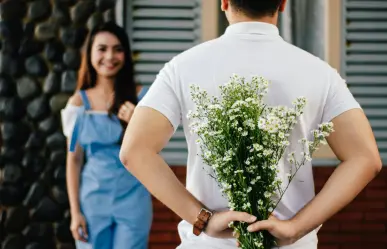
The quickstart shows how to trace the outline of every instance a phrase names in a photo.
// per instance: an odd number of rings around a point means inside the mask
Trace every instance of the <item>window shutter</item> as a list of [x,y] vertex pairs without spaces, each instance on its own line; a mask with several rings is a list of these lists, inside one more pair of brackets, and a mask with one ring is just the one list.
[[342,71],[347,80],[349,88],[363,108],[372,126],[377,142],[380,153],[384,164],[387,164],[387,0],[343,0],[343,38]]
[[[198,44],[201,40],[200,25],[201,27],[200,4],[200,0],[135,0],[129,3],[128,11],[129,20],[127,23],[127,28],[131,41],[135,64],[135,75],[138,83],[145,86],[150,86],[158,73],[166,63],[174,56]],[[161,153],[161,154],[169,165],[186,165],[187,161],[187,145],[182,127],[179,127],[167,146]]]

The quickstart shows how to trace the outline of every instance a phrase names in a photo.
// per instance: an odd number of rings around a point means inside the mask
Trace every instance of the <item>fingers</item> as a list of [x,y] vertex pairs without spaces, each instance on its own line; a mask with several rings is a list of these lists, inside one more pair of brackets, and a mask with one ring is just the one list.
[[259,221],[255,223],[248,226],[247,229],[250,232],[255,232],[263,230],[268,230],[268,231],[272,229],[274,225],[274,223],[273,218],[270,220],[271,219],[267,220]]
[[88,236],[88,232],[87,229],[86,222],[82,222],[81,227],[83,234],[83,235],[87,240]]
[[120,109],[123,109],[125,111],[129,111],[134,110],[135,107],[136,106],[131,103],[127,101],[123,104],[122,104]]
[[85,238],[82,237],[79,230],[79,226],[77,227],[72,227],[71,230],[72,235],[75,241],[76,240],[83,241],[83,242],[87,242]]
[[216,236],[218,238],[223,238],[227,239],[231,238],[235,238],[234,233],[234,231],[230,228],[228,228],[222,231],[217,233]]
[[81,239],[79,234],[76,228],[72,228],[70,229],[71,231],[72,235],[75,241],[76,240],[80,240]]
[[255,222],[257,218],[254,216],[250,214],[244,212],[230,211],[229,212],[229,218],[228,216],[229,221],[227,222],[236,221],[237,221],[249,223]]
[[122,120],[126,121],[126,117],[125,112],[121,111],[119,111],[118,114],[118,118]]
[[278,221],[279,219],[273,214],[271,214],[268,219],[269,220]]
[[136,108],[135,107],[135,105],[128,101],[127,100],[124,104],[127,108],[132,109]]
[[252,224],[249,226],[247,228],[249,232],[256,232],[262,230],[269,230],[273,228],[274,224],[274,222],[280,220],[273,214],[271,214],[268,219],[269,220],[264,220],[256,222],[257,223]]
[[118,116],[120,119],[125,121],[128,122],[130,118],[134,111],[135,107],[136,106],[127,101],[123,104],[122,104],[118,112]]
[[75,240],[84,241],[82,242],[87,242],[88,234],[86,223],[85,221],[81,221],[76,225],[72,225],[70,229],[73,237]]

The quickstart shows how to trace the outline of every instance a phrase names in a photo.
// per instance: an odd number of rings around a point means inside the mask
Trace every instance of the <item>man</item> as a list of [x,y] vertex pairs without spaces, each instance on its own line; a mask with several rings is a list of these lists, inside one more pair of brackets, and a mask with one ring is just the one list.
[[[324,62],[304,51],[285,42],[280,36],[276,26],[279,11],[283,11],[287,0],[222,0],[221,7],[226,14],[230,24],[224,35],[219,38],[199,45],[177,56],[165,65],[146,95],[137,107],[126,132],[120,156],[127,169],[145,185],[151,193],[183,219],[178,228],[181,239],[180,249],[216,249],[237,249],[237,243],[228,227],[229,221],[242,221],[250,223],[251,232],[267,230],[276,237],[279,245],[284,249],[317,249],[317,230],[324,222],[352,201],[361,190],[370,182],[381,169],[381,161],[372,131],[365,115],[337,72]],[[278,207],[274,212],[274,216],[268,220],[260,221],[247,213],[228,211],[227,201],[222,195],[215,180],[210,177],[202,167],[207,167],[200,158],[200,149],[195,142],[197,138],[194,134],[190,134],[186,114],[195,108],[190,97],[189,85],[194,83],[207,90],[211,95],[219,94],[218,87],[226,82],[233,73],[248,77],[252,75],[263,76],[272,82],[267,99],[269,105],[291,105],[291,101],[300,96],[304,96],[309,100],[305,111],[292,136],[297,138],[310,137],[310,131],[323,122],[333,121],[335,131],[327,139],[330,146],[341,162],[319,194],[315,196],[311,163],[305,164],[297,174]],[[178,126],[181,121],[183,125],[188,144],[189,154],[187,165],[187,187],[183,186],[159,154]],[[289,167],[285,161],[277,167]]]

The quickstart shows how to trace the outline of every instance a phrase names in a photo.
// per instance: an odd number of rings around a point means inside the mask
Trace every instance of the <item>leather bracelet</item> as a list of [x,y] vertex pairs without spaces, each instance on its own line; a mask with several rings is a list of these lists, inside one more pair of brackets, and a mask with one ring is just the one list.
[[193,233],[197,236],[199,236],[206,227],[209,221],[213,214],[214,213],[205,208],[202,208],[199,213],[195,222],[193,226]]

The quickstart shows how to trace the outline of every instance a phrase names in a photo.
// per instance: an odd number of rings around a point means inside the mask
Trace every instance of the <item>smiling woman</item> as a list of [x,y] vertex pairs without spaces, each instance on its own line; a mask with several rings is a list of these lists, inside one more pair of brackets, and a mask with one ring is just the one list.
[[[66,107],[62,112],[62,117],[64,133],[68,139],[67,170],[66,176],[71,212],[71,231],[74,238],[77,242],[78,249],[91,247],[104,249],[117,248],[143,249],[147,248],[148,239],[152,218],[152,211],[151,196],[142,184],[126,170],[119,160],[119,152],[124,131],[131,118],[134,108],[138,101],[133,75],[133,66],[127,33],[120,27],[113,23],[107,23],[92,30],[87,41],[81,68],[79,72],[77,91],[70,99]],[[86,156],[86,162],[83,166],[84,152]],[[80,242],[88,242],[85,246]]]
[[122,67],[125,61],[124,54],[122,46],[116,36],[108,32],[100,32],[95,36],[91,56],[91,61],[93,66],[96,70],[99,75],[106,77],[110,77],[115,76]]

